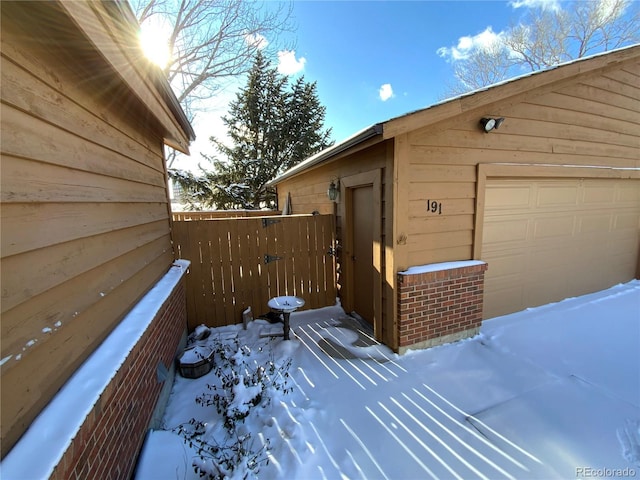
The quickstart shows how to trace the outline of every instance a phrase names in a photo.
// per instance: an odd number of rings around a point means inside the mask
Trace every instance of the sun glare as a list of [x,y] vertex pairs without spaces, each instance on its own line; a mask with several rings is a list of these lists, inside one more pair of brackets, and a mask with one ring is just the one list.
[[148,22],[141,26],[141,30],[139,36],[141,46],[146,57],[151,61],[162,68],[165,68],[169,61],[171,54],[168,43],[169,37],[169,30],[160,25]]

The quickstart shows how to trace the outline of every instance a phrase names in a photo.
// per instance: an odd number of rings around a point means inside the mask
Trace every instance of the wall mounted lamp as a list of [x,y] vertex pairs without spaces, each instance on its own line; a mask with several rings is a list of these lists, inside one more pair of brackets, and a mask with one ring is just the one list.
[[337,200],[339,193],[339,180],[337,179],[332,179],[328,188],[327,193],[329,199],[334,202]]
[[492,118],[484,117],[480,119],[480,123],[485,133],[488,133],[493,130],[497,129],[501,126],[505,119],[504,117],[496,118]]

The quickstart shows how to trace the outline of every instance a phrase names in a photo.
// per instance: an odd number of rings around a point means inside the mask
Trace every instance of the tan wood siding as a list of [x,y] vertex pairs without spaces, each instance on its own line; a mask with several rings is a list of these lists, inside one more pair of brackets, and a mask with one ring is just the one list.
[[[482,258],[482,238],[485,185],[491,169],[483,167],[499,166],[505,177],[523,177],[523,168],[532,176],[555,178],[637,178],[640,166],[640,65],[638,61],[639,47],[632,47],[528,76],[382,123],[382,144],[386,145],[385,162],[377,163],[377,147],[353,146],[362,149],[356,152],[344,151],[279,183],[278,192],[281,205],[290,191],[295,213],[307,213],[311,211],[330,212],[333,206],[325,196],[331,178],[364,173],[369,168],[383,168],[382,228],[384,237],[384,277],[383,302],[386,319],[384,325],[390,332],[384,342],[396,348],[397,329],[394,294],[396,273],[415,265]],[[506,118],[500,129],[487,134],[479,128],[479,120],[485,116]],[[344,222],[338,214],[338,237]],[[436,210],[426,207],[436,202]]]
[[2,103],[1,251],[2,311],[2,452],[3,456],[39,411],[102,339],[168,269],[173,259],[161,129],[159,124],[120,82],[115,82],[117,75],[75,31],[74,25],[59,17],[60,27],[67,30],[69,42],[64,49],[48,37],[46,27],[36,39],[22,23],[6,21],[3,5],[1,69]]
[[[158,277],[166,273],[165,263],[173,258],[170,254],[165,257],[163,262],[155,262],[145,267],[122,284],[120,288],[96,302],[71,319],[75,311],[68,316],[70,320],[48,334],[30,340],[35,342],[21,353],[22,357],[19,361],[14,361],[17,365],[2,374],[2,409],[3,443],[13,441],[28,427],[34,415],[44,407],[61,386],[68,375],[67,370],[75,371],[86,357],[88,352],[95,348],[118,323],[140,297],[138,293],[140,285],[151,285],[157,281]],[[78,282],[77,289],[87,292],[82,285]],[[8,449],[10,445],[2,446]]]
[[[476,113],[482,109],[504,107],[556,90],[563,86],[576,84],[576,78],[593,77],[620,70],[639,76],[637,59],[639,47],[633,46],[610,54],[597,56],[587,60],[573,62],[554,69],[479,91],[471,95],[464,95],[451,101],[391,120],[384,124],[383,137],[387,139],[423,128],[441,128],[443,124],[457,123],[461,116],[469,112]],[[498,113],[494,108],[492,114]],[[490,113],[485,110],[482,114]]]
[[[437,262],[469,259],[473,257],[475,209],[476,169],[479,164],[505,163],[527,165],[565,165],[640,168],[640,79],[636,62],[629,62],[596,75],[592,75],[570,85],[565,84],[536,96],[532,90],[523,101],[497,103],[486,108],[460,114],[440,129],[437,125],[412,131],[409,135],[410,153],[409,211],[405,214],[411,219],[407,242],[410,266]],[[486,134],[479,130],[478,123],[482,116],[504,116],[506,120],[499,130]],[[442,214],[434,214],[426,209],[427,200],[442,202]],[[598,176],[597,170],[592,170],[591,176]]]
[[[122,103],[117,102],[118,96],[122,98],[127,94],[119,86],[102,85],[102,90],[90,92],[80,105],[69,90],[68,80],[79,81],[76,73],[63,63],[56,66],[55,73],[42,62],[35,51],[18,50],[16,46],[2,41],[2,75],[4,95],[2,101],[23,112],[35,112],[48,124],[76,135],[80,134],[77,126],[82,125],[86,133],[92,132],[88,139],[97,145],[121,154],[127,155],[136,162],[144,164],[162,173],[162,165],[158,163],[157,153],[150,149],[149,140],[141,129],[130,129],[133,124],[128,118],[129,114],[139,118],[140,114],[129,99]],[[17,134],[25,125],[18,123]]]
[[[20,304],[60,284],[67,279],[73,279],[114,259],[123,255],[127,248],[138,249],[167,235],[166,220],[152,222],[116,230],[92,237],[84,237],[19,254],[3,258],[2,265],[12,281],[3,284],[2,311],[6,312]],[[2,317],[4,329],[6,317]],[[21,268],[29,264],[29,269]],[[162,241],[166,244],[167,238]]]

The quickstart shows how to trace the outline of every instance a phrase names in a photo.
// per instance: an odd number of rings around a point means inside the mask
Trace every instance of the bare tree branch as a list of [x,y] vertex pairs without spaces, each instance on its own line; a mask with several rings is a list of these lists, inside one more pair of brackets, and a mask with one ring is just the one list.
[[[447,93],[458,94],[485,87],[496,82],[530,71],[536,71],[570,60],[640,42],[640,3],[629,0],[579,0],[565,4],[564,10],[542,9],[532,9],[515,25],[495,36],[497,40],[489,45],[479,45],[461,55],[459,51],[456,58],[452,57],[453,69],[456,82]],[[450,49],[440,49],[445,52]]]
[[212,97],[220,87],[221,81],[244,74],[249,70],[253,58],[258,50],[264,48],[268,38],[272,43],[283,32],[288,31],[292,10],[292,4],[262,3],[244,0],[132,0],[132,6],[141,25],[150,21],[160,21],[172,27],[168,42],[172,57],[164,70],[189,118],[193,118],[194,111],[198,110],[198,101]]

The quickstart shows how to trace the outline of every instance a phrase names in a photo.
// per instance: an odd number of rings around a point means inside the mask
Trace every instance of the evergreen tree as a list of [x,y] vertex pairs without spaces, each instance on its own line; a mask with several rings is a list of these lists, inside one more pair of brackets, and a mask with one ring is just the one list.
[[266,183],[309,156],[331,145],[329,129],[323,130],[325,108],[320,104],[317,94],[316,83],[306,83],[303,76],[289,86],[287,77],[280,74],[259,51],[248,77],[247,84],[230,104],[228,116],[223,117],[232,145],[230,146],[215,138],[210,138],[223,158],[205,157],[212,163],[213,171],[204,173],[199,177],[188,174],[175,173],[173,178],[185,188],[187,203],[193,206],[199,204],[207,208],[229,209],[240,208],[248,209],[275,208],[275,193],[266,188]]

